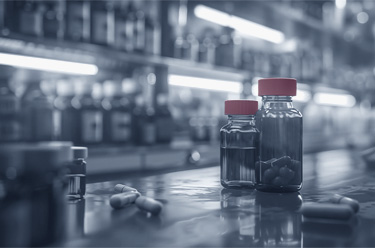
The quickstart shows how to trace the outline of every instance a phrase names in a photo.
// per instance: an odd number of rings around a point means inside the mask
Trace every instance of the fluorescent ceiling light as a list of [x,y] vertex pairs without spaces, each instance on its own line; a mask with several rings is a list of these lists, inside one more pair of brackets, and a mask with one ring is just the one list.
[[317,104],[333,106],[346,107],[353,107],[356,103],[355,97],[349,94],[345,94],[325,93],[315,93],[314,96],[314,100]]
[[348,1],[344,0],[335,0],[335,2],[336,8],[340,9],[344,9],[346,5],[346,2]]
[[279,31],[262,25],[239,17],[231,15],[221,11],[202,5],[197,5],[194,10],[194,14],[199,18],[224,26],[230,27],[236,30],[240,33],[244,35],[258,38],[272,42],[278,44],[282,43],[284,41],[285,37],[283,33]]
[[34,57],[19,55],[0,53],[0,64],[3,65],[18,67],[37,70],[48,71],[54,72],[71,74],[90,75],[94,75],[98,73],[98,68],[96,65],[90,64],[72,62],[57,60]]
[[[293,96],[293,101],[300,102],[309,102],[307,101],[311,100],[311,95],[310,91],[307,90],[297,89],[297,95],[295,96]],[[257,96],[258,96],[258,83],[254,83],[252,86],[252,95]]]
[[242,83],[240,82],[211,79],[195,77],[184,76],[172,74],[168,76],[169,83],[170,85],[186,87],[202,89],[216,91],[228,92],[233,93],[241,93],[243,88]]

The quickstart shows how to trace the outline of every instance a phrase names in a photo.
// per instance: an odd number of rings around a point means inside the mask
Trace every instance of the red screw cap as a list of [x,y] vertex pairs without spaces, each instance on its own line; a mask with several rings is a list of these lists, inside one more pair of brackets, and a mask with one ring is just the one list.
[[269,95],[274,96],[296,96],[297,84],[297,80],[293,78],[266,78],[264,79],[260,79],[258,82],[258,95],[261,96]]
[[228,100],[226,101],[225,102],[225,115],[255,115],[258,109],[258,102],[253,100]]

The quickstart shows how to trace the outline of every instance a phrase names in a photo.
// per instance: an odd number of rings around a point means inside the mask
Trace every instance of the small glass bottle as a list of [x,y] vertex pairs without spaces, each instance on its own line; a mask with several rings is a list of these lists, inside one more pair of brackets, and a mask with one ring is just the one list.
[[73,161],[67,165],[68,173],[67,172],[68,181],[68,197],[71,199],[77,199],[81,198],[85,195],[86,189],[86,162],[85,160],[88,156],[88,149],[85,147],[72,147],[73,155]]
[[220,152],[221,162],[221,184],[226,188],[254,188],[255,165],[259,158],[258,146],[259,140],[259,132],[255,126],[254,116],[258,108],[258,102],[250,100],[229,100],[225,102],[225,114],[228,115],[228,124],[222,127],[220,131],[221,141],[221,148]]
[[261,191],[276,192],[295,192],[300,190],[302,186],[302,115],[298,110],[293,107],[292,96],[296,96],[297,80],[289,78],[269,78],[259,80],[259,96],[262,96],[262,107],[257,113],[256,117],[257,121],[257,126],[260,132],[260,160],[256,167],[256,189]]

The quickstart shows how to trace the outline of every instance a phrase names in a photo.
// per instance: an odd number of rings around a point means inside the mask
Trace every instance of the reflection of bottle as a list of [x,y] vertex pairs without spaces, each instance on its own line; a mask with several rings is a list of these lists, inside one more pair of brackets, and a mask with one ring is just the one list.
[[60,115],[60,124],[61,130],[59,139],[63,141],[75,141],[78,134],[77,131],[78,126],[77,125],[77,119],[78,117],[76,109],[72,106],[72,100],[74,96],[74,84],[70,81],[61,80],[57,82],[57,96],[55,100],[54,99],[54,104],[55,108],[59,111]]
[[156,128],[157,142],[160,143],[168,143],[173,139],[174,124],[172,116],[168,106],[168,102],[167,95],[163,94],[159,94],[157,98],[156,119]]
[[34,82],[28,82],[27,88],[22,98],[22,106],[23,136],[26,141],[49,141],[54,139],[54,128],[53,113],[54,111],[52,102],[43,92],[40,86],[40,82]]
[[254,197],[255,191],[246,191],[227,189],[222,189],[221,192],[221,209],[220,216],[222,220],[229,224],[228,226],[231,226],[231,232],[227,232],[224,234],[225,238],[224,239],[230,242],[224,246],[236,247],[249,246],[260,247],[261,245],[259,242],[254,223],[256,218],[256,213]]
[[128,98],[124,96],[121,82],[106,81],[104,83],[105,91],[105,97],[102,102],[102,105],[105,111],[104,114],[104,137],[107,142],[120,143],[126,143],[130,141],[131,137],[131,127],[132,119],[130,106],[130,102]]
[[77,144],[96,144],[102,142],[102,113],[99,101],[95,100],[92,96],[93,88],[93,83],[89,82],[79,82],[78,87],[76,92],[77,94],[72,100],[72,104],[74,108],[78,110],[78,133],[76,137]]
[[[302,204],[302,197],[298,192],[292,193],[278,194],[261,192],[257,191],[255,194],[255,204],[259,216],[256,220],[255,227],[258,240],[259,238],[259,243],[265,246],[284,247],[288,246],[297,247],[302,247],[302,234],[301,225],[302,217],[298,210]],[[275,209],[279,209],[279,211],[275,211]]]
[[18,99],[14,93],[10,90],[7,80],[1,79],[0,84],[0,142],[4,142],[15,141],[19,140],[20,136],[20,124],[18,118],[20,108]]

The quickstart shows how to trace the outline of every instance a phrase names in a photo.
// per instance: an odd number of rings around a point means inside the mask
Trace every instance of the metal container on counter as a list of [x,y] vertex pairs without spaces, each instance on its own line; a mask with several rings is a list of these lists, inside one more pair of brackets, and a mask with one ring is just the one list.
[[293,107],[292,96],[296,96],[297,83],[296,79],[284,78],[259,79],[259,96],[262,96],[262,106],[256,115],[257,128],[260,130],[260,160],[256,166],[256,190],[272,192],[292,192],[299,191],[302,186],[302,115],[298,110]]

